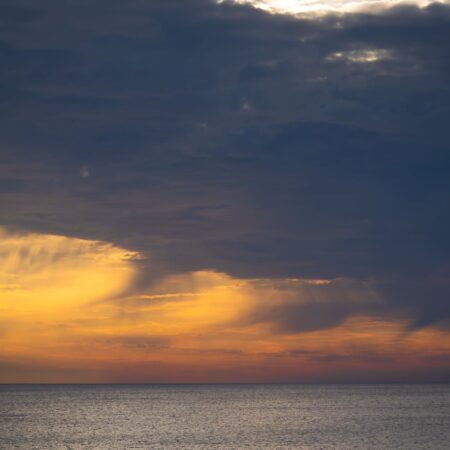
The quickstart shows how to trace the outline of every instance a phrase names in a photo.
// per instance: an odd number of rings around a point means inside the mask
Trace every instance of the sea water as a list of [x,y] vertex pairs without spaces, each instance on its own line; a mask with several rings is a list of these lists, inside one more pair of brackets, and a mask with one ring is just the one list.
[[2,385],[0,389],[0,449],[7,449],[269,449],[450,449],[450,385],[179,385],[175,386],[165,385]]

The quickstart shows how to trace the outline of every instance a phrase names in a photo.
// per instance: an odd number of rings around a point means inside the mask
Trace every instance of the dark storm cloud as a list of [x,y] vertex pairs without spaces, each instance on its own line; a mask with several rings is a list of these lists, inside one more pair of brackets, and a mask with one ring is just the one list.
[[[402,6],[377,15],[355,14],[311,20],[266,14],[251,8],[202,0],[164,1],[84,1],[60,2],[4,1],[0,45],[2,63],[0,83],[1,116],[0,127],[0,223],[9,227],[111,241],[146,254],[162,273],[212,268],[241,277],[342,277],[373,280],[393,310],[403,308],[415,317],[412,328],[450,319],[449,293],[450,163],[448,145],[449,104],[450,7],[435,4],[423,9]],[[341,300],[332,311],[303,306],[284,327],[302,331],[320,317],[332,327],[352,313]]]
[[335,328],[344,322],[350,315],[356,313],[351,308],[347,301],[343,302],[338,301],[325,304],[310,302],[305,304],[291,303],[285,304],[278,308],[270,308],[259,319],[264,322],[272,322],[275,326],[275,330],[281,332],[286,333],[305,332],[331,328]]

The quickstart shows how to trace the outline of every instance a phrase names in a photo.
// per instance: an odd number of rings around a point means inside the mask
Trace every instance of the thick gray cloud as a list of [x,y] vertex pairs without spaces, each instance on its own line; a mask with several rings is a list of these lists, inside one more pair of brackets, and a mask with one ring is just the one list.
[[[108,240],[149,255],[162,274],[210,268],[241,277],[301,277],[371,279],[395,311],[402,307],[415,314],[411,327],[449,323],[449,244],[450,156],[448,148],[450,7],[435,4],[423,9],[402,6],[377,15],[355,14],[311,20],[266,14],[251,8],[203,0],[163,1],[86,1],[62,2],[4,1],[0,37],[2,114],[0,124],[0,224],[13,228]],[[328,316],[312,308],[297,315]],[[336,324],[351,311],[332,313]],[[299,320],[285,327],[303,329]]]
[[[296,280],[287,280],[273,284],[276,294],[272,291],[267,294],[263,286],[258,292],[258,303],[244,314],[241,321],[245,324],[269,323],[275,333],[299,333],[334,328],[340,325],[349,318],[356,315],[365,316],[384,316],[386,312],[383,300],[379,294],[370,283],[346,279],[337,279],[332,281],[318,280],[314,281]],[[392,316],[396,313],[391,307],[388,312]]]

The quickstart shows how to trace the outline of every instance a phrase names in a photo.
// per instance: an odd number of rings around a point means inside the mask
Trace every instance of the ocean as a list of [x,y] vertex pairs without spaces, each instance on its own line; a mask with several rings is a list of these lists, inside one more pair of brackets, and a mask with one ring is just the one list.
[[283,449],[450,449],[450,385],[137,385],[1,385],[0,390],[0,449],[7,449]]

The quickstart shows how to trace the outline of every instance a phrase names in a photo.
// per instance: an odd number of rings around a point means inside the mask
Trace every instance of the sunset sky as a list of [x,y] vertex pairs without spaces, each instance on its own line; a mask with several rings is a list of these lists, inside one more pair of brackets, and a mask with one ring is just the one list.
[[175,0],[2,0],[0,8],[0,332],[0,383],[408,382],[450,382],[450,3],[334,0],[265,0],[257,1]]

